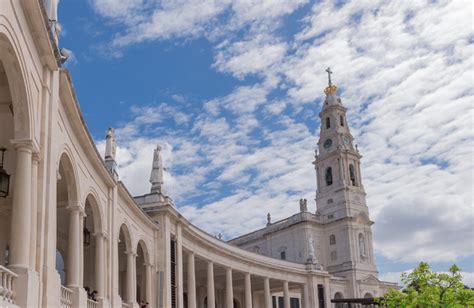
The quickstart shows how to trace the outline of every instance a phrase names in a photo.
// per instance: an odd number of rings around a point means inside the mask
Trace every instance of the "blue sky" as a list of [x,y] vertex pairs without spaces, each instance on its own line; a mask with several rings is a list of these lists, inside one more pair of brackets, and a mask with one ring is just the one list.
[[[58,16],[63,27],[59,45],[74,51],[68,64],[87,124],[100,150],[108,127],[115,126],[119,145],[118,158],[120,176],[132,193],[140,195],[149,191],[148,179],[154,145],[162,143],[167,171],[165,175],[166,186],[180,211],[195,224],[213,234],[221,233],[230,238],[264,226],[267,212],[276,220],[297,213],[299,198],[314,200],[315,175],[312,163],[318,135],[320,105],[327,79],[324,68],[333,67],[333,80],[348,111],[349,124],[363,155],[362,174],[374,227],[374,243],[381,278],[396,280],[400,272],[412,268],[421,260],[429,261],[436,270],[445,270],[455,261],[465,272],[466,282],[474,286],[474,211],[472,206],[473,134],[473,98],[472,61],[473,53],[472,4],[468,1],[420,1],[416,2],[364,1],[317,2],[302,0],[215,1],[123,0],[62,0]],[[316,204],[310,202],[309,207],[314,212]]]

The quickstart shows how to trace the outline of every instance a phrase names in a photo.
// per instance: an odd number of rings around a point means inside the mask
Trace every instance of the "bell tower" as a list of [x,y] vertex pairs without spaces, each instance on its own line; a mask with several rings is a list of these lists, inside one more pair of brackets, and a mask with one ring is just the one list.
[[354,139],[347,124],[346,114],[348,109],[343,106],[341,99],[337,95],[337,87],[332,83],[331,78],[332,71],[328,67],[327,71],[329,84],[324,91],[326,95],[323,105],[322,110],[319,114],[321,120],[320,135],[318,143],[319,153],[316,153],[315,164],[318,185],[316,197],[317,207],[325,222],[329,222],[346,217],[351,217],[364,211],[368,215],[368,211],[365,200],[365,193],[360,174],[360,162],[361,156],[357,148],[354,144]]
[[324,91],[326,96],[319,116],[321,121],[320,134],[314,163],[316,171],[317,183],[316,200],[318,214],[324,226],[327,243],[326,259],[325,266],[329,272],[349,279],[354,287],[352,296],[359,296],[355,288],[357,280],[371,275],[377,277],[377,272],[373,255],[371,224],[368,208],[366,204],[366,196],[360,172],[360,161],[362,157],[359,152],[349,128],[346,116],[348,110],[342,103],[341,98],[337,96],[337,88],[332,82],[331,77],[332,71],[328,67],[328,85]]

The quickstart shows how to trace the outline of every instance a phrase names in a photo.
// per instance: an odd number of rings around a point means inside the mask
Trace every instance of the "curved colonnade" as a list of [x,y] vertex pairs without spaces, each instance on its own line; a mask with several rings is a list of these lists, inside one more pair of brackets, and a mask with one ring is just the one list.
[[[329,298],[329,275],[325,272],[301,265],[273,259],[242,250],[218,240],[193,226],[168,203],[158,203],[153,211],[145,213],[119,180],[117,175],[105,166],[84,123],[68,71],[60,68],[61,58],[47,22],[42,1],[6,1],[0,12],[0,146],[7,149],[3,168],[11,175],[8,197],[0,199],[0,273],[2,277],[2,296],[0,302],[12,306],[31,307],[137,307],[140,301],[149,302],[148,307],[272,307],[272,295],[281,293],[286,308],[290,306],[291,297],[297,298],[302,307],[318,307],[323,289],[325,298]],[[95,293],[89,297],[86,288]]]

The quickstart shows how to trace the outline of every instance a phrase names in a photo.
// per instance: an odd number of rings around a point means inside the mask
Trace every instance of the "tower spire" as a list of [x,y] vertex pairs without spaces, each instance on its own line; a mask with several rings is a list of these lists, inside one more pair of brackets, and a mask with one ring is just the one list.
[[157,145],[156,149],[154,151],[153,164],[151,173],[150,178],[150,180],[149,180],[152,185],[151,189],[151,193],[161,193],[162,191],[162,186],[164,182],[163,179],[163,172],[164,170],[161,153],[161,146]]

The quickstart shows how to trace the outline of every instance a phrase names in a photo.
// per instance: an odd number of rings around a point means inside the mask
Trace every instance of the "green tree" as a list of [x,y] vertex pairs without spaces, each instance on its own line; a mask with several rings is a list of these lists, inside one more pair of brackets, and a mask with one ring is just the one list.
[[402,290],[391,290],[377,301],[382,304],[393,307],[474,307],[474,291],[463,285],[460,269],[455,265],[451,266],[448,273],[439,273],[433,272],[427,263],[421,262],[418,267],[409,273],[402,273],[401,280],[406,287]]

